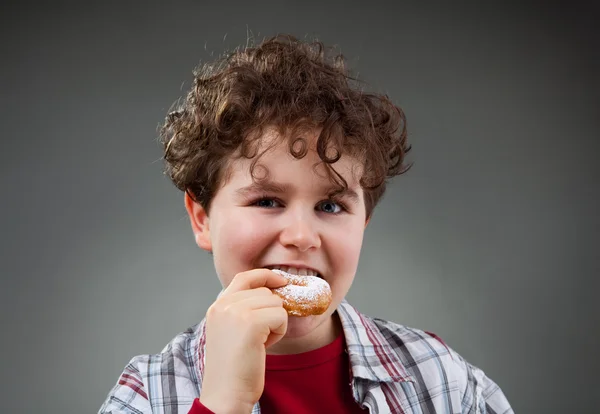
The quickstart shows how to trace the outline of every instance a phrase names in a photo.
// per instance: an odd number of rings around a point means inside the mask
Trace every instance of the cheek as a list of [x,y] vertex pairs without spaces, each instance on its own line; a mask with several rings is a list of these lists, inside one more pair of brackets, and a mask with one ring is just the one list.
[[358,264],[362,243],[364,231],[364,225],[361,225],[353,223],[352,225],[343,227],[343,230],[337,231],[329,241],[329,244],[333,253],[335,263],[334,264],[338,269],[344,273],[355,273]]
[[272,239],[272,229],[268,222],[255,215],[251,217],[242,213],[229,215],[226,220],[221,222],[217,232],[216,249],[226,260],[227,264],[235,266],[237,272],[244,270],[256,259],[258,254],[265,248]]

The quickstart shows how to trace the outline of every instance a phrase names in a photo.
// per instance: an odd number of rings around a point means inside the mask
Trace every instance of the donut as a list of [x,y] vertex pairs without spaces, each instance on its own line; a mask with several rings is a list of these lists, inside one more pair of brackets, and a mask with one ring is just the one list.
[[288,273],[278,269],[273,269],[272,271],[285,277],[290,282],[285,286],[271,290],[283,299],[283,305],[289,316],[298,316],[302,317],[306,316],[323,314],[328,308],[332,300],[332,294],[330,286],[325,280],[315,276],[301,276]]

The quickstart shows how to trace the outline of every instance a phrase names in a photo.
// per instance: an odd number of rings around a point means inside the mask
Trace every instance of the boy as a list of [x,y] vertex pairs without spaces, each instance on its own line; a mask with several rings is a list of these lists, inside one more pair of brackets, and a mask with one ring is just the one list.
[[[201,322],[175,337],[159,354],[132,358],[101,408],[99,413],[390,413],[508,413],[513,412],[499,387],[433,334],[363,315],[344,300],[355,276],[364,231],[385,187],[386,180],[407,170],[404,160],[408,150],[404,114],[384,96],[361,92],[346,73],[341,56],[331,58],[320,43],[305,43],[289,36],[278,36],[257,46],[238,51],[214,65],[195,71],[195,82],[182,107],[169,114],[160,134],[165,148],[166,173],[185,194],[185,203],[197,245],[213,255],[216,272],[224,288]],[[324,314],[303,317],[289,316],[274,289],[289,283],[274,268],[296,275],[315,274],[329,283],[333,299]]]

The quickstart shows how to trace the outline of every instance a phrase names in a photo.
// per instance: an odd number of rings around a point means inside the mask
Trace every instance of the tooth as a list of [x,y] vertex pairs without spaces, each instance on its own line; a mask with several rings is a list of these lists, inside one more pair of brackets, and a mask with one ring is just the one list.
[[272,266],[272,269],[276,269],[281,271],[283,272],[290,273],[288,272],[288,268],[287,266],[275,265],[277,266]]
[[302,276],[318,276],[318,274],[315,270],[305,268],[299,269],[295,267],[292,267],[280,265],[274,265],[268,267],[272,270],[277,269],[290,274]]

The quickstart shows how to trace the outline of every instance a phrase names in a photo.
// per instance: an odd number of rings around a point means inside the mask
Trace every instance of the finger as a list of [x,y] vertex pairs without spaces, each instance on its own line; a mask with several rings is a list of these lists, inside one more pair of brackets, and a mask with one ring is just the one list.
[[255,269],[237,274],[226,289],[228,293],[238,292],[239,291],[258,288],[260,287],[275,288],[281,287],[287,285],[288,283],[287,279],[280,275],[268,269]]
[[274,308],[279,307],[283,308],[283,299],[277,295],[271,293],[270,296],[251,296],[244,299],[231,304],[230,306],[234,306],[242,312],[247,312],[267,308]]
[[234,292],[227,292],[227,294],[223,294],[218,300],[219,303],[224,304],[228,304],[238,302],[251,297],[266,297],[274,295],[273,291],[266,287],[261,287],[259,288],[251,289]]
[[257,324],[268,327],[268,331],[263,339],[266,347],[270,346],[279,341],[285,334],[287,330],[288,318],[287,313],[283,307],[278,308],[266,308],[253,311],[253,318]]

